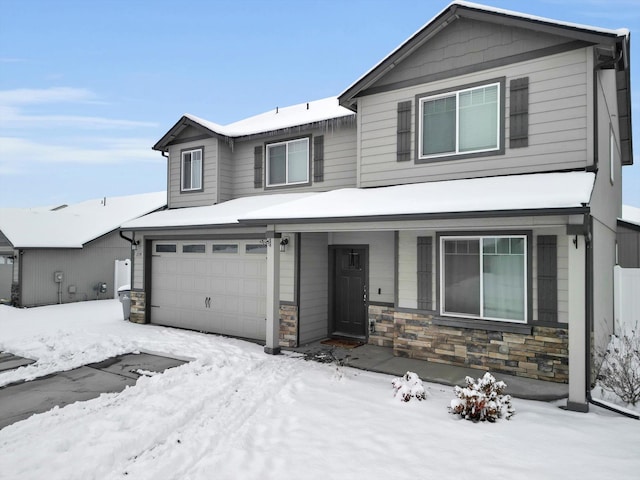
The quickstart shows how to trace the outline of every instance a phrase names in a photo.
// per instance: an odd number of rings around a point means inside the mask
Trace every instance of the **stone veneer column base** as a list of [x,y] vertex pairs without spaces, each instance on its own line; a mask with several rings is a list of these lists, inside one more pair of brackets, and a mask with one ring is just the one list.
[[391,307],[372,306],[369,309],[369,319],[374,325],[374,330],[369,336],[369,344],[385,347],[392,347],[395,356],[425,360],[433,362],[504,373],[524,377],[561,383],[568,383],[568,328],[532,326],[532,334],[524,334],[489,331],[478,329],[437,325],[433,323],[433,315],[422,312],[396,311]]
[[298,329],[298,307],[295,305],[280,305],[280,322],[279,345],[282,347],[297,347]]
[[146,304],[146,296],[144,291],[131,291],[131,306],[130,317],[129,321],[133,323],[137,323],[142,324],[148,323],[145,310]]

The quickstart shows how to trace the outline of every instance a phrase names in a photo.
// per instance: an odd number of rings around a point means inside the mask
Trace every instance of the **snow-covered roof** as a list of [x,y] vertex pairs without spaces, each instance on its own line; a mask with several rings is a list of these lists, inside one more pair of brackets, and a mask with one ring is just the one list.
[[236,137],[256,134],[304,125],[347,116],[352,116],[353,112],[339,105],[337,96],[281,108],[277,107],[267,112],[257,115],[224,126],[200,118],[190,114],[185,114],[184,116],[210,130],[219,134],[230,137]]
[[166,192],[151,193],[116,197],[106,197],[82,202],[54,210],[9,208],[0,208],[0,230],[9,240],[15,248],[81,248],[87,243],[119,228],[122,223],[162,208],[166,205]]
[[283,204],[263,208],[252,212],[240,220],[257,221],[287,221],[373,217],[430,214],[445,214],[523,210],[537,210],[579,208],[589,203],[596,175],[589,172],[569,172],[520,175],[432,182],[365,189],[349,188],[330,191]]
[[137,230],[142,229],[172,228],[238,224],[238,219],[249,214],[254,211],[264,207],[271,207],[298,200],[315,195],[314,193],[290,193],[286,194],[278,194],[244,197],[209,206],[193,207],[166,210],[153,213],[127,222],[122,225],[123,229]]
[[633,224],[639,226],[640,226],[640,208],[627,205],[622,205],[622,215],[620,219],[621,220],[627,223]]
[[561,28],[571,31],[599,35],[629,38],[630,34],[629,30],[624,28],[616,29],[609,29],[562,21],[500,8],[496,8],[476,3],[459,0],[452,2],[421,27],[384,58],[350,85],[339,97],[342,104],[348,103],[356,93],[369,85],[380,76],[375,71],[394,68],[398,60],[397,57],[412,43],[426,40],[420,36],[430,27],[442,21],[446,23],[449,15],[463,16],[466,10],[475,12],[508,17],[514,20],[530,21],[532,25],[543,25]]

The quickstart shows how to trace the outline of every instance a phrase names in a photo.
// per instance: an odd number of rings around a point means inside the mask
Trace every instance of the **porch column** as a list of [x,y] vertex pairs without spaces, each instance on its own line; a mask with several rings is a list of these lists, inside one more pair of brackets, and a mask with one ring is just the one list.
[[266,305],[266,344],[264,350],[266,353],[276,355],[280,353],[279,337],[280,325],[280,314],[279,310],[280,296],[280,245],[279,245],[281,234],[271,231],[267,231],[266,235],[267,241],[267,282]]
[[569,337],[568,341],[569,355],[569,396],[567,402],[567,409],[582,412],[588,412],[586,376],[586,341],[589,334],[587,330],[586,307],[586,248],[584,236],[580,235],[569,236],[568,249],[568,313]]

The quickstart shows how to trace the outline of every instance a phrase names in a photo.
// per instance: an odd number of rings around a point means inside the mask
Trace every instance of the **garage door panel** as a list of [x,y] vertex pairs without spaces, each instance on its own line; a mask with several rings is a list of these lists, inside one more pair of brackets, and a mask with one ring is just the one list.
[[152,257],[152,303],[160,308],[152,308],[151,322],[155,323],[235,336],[264,340],[266,332],[265,322],[266,302],[266,259],[264,255],[246,254],[245,244],[256,242],[234,241],[238,244],[237,253],[214,254],[211,242],[207,242],[206,253],[181,253],[180,244],[176,253],[161,253]]

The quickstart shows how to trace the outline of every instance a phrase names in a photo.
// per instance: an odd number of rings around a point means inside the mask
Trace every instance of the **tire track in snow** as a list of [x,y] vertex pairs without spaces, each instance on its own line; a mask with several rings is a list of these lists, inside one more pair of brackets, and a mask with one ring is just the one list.
[[[166,479],[176,479],[199,478],[190,476],[202,468],[203,463],[208,464],[214,456],[224,459],[225,452],[234,447],[237,443],[259,420],[261,412],[269,408],[269,402],[288,386],[292,375],[301,371],[299,360],[283,357],[264,357],[245,371],[241,369],[237,375],[224,375],[225,383],[217,383],[215,391],[206,392],[205,399],[214,401],[199,401],[196,408],[189,408],[189,415],[179,415],[185,421],[161,443],[155,445],[131,458],[128,465],[119,466],[118,478],[156,478],[160,471]],[[222,369],[234,369],[236,365],[227,365]],[[180,444],[181,448],[176,448],[176,443]]]

